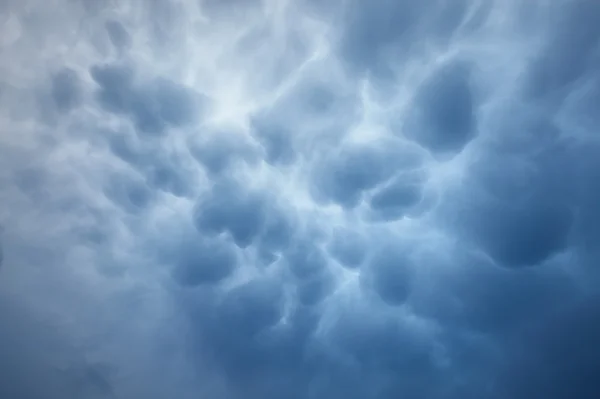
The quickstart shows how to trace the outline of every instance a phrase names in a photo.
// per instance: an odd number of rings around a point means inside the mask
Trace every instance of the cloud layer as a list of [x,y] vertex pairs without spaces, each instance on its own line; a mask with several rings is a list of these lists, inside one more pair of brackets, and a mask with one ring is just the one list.
[[445,0],[415,1],[155,0],[3,0],[0,9],[0,326],[0,397],[13,398],[327,398],[492,398],[597,398],[600,391],[595,371],[599,369],[600,156],[599,120],[594,105],[600,97],[600,5],[586,0],[543,1]]

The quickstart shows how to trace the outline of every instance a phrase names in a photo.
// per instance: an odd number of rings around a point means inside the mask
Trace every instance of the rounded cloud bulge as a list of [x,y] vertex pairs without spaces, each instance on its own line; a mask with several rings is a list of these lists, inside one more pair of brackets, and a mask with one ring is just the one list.
[[134,1],[50,0],[0,0],[0,314],[0,383],[0,396],[10,398],[109,398],[322,399],[471,398],[510,399],[541,396],[551,399],[600,398],[600,389],[591,376],[600,366],[595,356],[600,252],[600,147],[594,103],[600,97],[599,50],[600,8],[590,1],[461,1],[170,0]]

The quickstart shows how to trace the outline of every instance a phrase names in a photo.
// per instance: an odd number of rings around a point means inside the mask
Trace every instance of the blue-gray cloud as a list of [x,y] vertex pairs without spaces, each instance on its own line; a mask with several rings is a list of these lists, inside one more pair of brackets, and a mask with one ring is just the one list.
[[63,112],[68,111],[79,103],[81,102],[80,82],[77,74],[73,69],[65,68],[55,74],[52,80],[52,97],[58,109]]
[[517,399],[537,396],[552,399],[598,397],[599,341],[600,179],[598,124],[600,6],[585,0],[515,2],[462,0],[400,1],[154,0],[147,2],[0,0],[0,326],[0,396],[10,398],[293,398],[468,398]]
[[106,30],[109,36],[111,43],[117,48],[121,50],[126,48],[131,45],[131,36],[125,28],[121,22],[114,20],[110,20],[105,23]]
[[125,65],[102,64],[92,66],[90,70],[91,77],[99,86],[97,97],[100,106],[109,112],[129,115],[133,121],[136,128],[141,134],[161,134],[169,127],[178,127],[192,121],[194,116],[199,111],[194,104],[194,96],[184,87],[164,78],[157,78],[152,81],[139,84],[134,83],[135,73],[132,67]]
[[476,128],[476,123],[473,96],[468,68],[460,64],[453,65],[442,65],[439,71],[435,71],[419,89],[415,96],[415,105],[409,118],[407,135],[424,147],[433,152],[446,151],[460,151],[473,138]]

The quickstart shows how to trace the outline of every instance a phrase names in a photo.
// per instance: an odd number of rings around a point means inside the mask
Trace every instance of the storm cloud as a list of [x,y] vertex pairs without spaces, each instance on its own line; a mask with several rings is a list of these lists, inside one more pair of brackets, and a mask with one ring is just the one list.
[[0,264],[0,398],[109,398],[322,399],[599,398],[600,340],[600,135],[596,105],[600,97],[600,8],[594,1],[412,1],[154,0],[145,2],[101,0],[0,0]]

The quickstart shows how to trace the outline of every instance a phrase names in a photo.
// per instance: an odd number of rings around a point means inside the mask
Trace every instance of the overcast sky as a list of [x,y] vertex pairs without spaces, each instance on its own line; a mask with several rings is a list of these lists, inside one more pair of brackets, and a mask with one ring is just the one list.
[[0,0],[0,399],[596,399],[600,397],[600,1],[589,0]]

